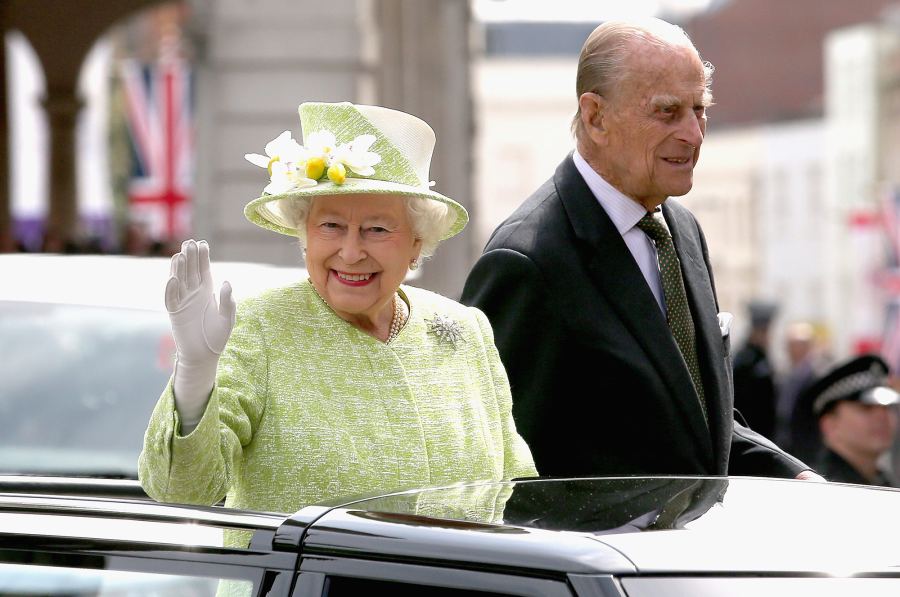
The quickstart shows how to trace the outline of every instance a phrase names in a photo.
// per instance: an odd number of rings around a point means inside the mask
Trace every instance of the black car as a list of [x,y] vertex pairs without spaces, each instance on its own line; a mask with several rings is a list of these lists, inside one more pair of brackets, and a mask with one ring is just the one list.
[[[151,412],[173,371],[175,346],[162,296],[170,269],[170,259],[105,255],[3,254],[0,262],[0,316],[0,347],[4,348],[0,362],[0,474],[27,474],[137,479],[138,457]],[[289,284],[307,278],[306,269],[254,263],[216,262],[212,269],[218,281],[230,280],[237,300],[251,296],[267,288]]]
[[[526,480],[506,483],[474,483],[308,506],[293,515],[162,504],[122,496],[136,495],[132,481],[87,480],[0,477],[0,595],[191,596],[226,594],[282,596],[415,595],[500,595],[624,597],[791,595],[900,596],[900,491],[847,485],[766,479],[655,477]],[[250,539],[247,548],[223,548],[223,536],[237,532]]]

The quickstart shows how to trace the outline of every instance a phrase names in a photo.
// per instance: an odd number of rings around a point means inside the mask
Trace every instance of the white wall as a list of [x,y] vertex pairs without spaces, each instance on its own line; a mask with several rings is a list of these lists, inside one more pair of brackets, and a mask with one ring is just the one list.
[[575,88],[576,60],[566,57],[559,59],[548,58],[537,60],[482,58],[473,67],[476,125],[475,196],[478,218],[475,223],[474,240],[479,254],[493,229],[547,179],[552,176],[557,166],[575,146],[568,125],[576,109]]
[[368,76],[363,56],[367,32],[375,29],[370,3],[362,0],[329,0],[326,10],[321,3],[308,0],[192,0],[195,28],[193,35],[198,54],[195,65],[197,76],[197,163],[193,223],[196,237],[211,239],[218,259],[294,264],[301,259],[296,239],[266,231],[249,224],[243,216],[244,205],[261,194],[266,182],[258,170],[243,159],[244,153],[260,153],[266,143],[288,128],[300,138],[298,107],[304,101],[360,101],[361,80]]
[[847,324],[836,330],[834,341],[836,353],[843,355],[851,352],[859,340],[880,336],[884,313],[877,287],[871,281],[873,270],[883,266],[883,255],[877,250],[881,229],[862,230],[848,226],[853,213],[876,212],[879,208],[881,175],[879,165],[880,129],[879,120],[882,98],[882,82],[880,78],[880,64],[884,57],[885,42],[897,36],[876,25],[863,25],[835,31],[827,37],[825,47],[825,80],[826,150],[823,200],[829,205],[831,215],[824,230],[823,247],[829,265],[828,282],[833,286],[827,307],[830,317]]
[[[701,155],[695,170],[693,188],[688,194],[678,200],[695,214],[703,228],[709,248],[721,310],[735,314],[735,335],[740,337],[746,327],[745,306],[747,300],[761,294],[759,286],[760,274],[759,270],[758,195],[762,157],[762,139],[758,129],[743,129],[716,131],[713,125],[707,134],[701,149]],[[709,118],[714,119],[714,107]]]

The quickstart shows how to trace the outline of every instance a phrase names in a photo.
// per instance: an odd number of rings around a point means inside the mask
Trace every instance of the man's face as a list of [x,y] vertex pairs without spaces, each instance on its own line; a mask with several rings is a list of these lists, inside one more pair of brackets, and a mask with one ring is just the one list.
[[692,188],[694,170],[706,128],[706,108],[709,102],[703,65],[697,53],[692,48],[663,48],[639,42],[626,61],[628,74],[605,100],[603,119],[604,134],[600,138],[600,174],[610,183],[625,194],[648,208],[661,204],[667,197],[684,195]]
[[898,423],[896,407],[890,406],[863,404],[856,401],[844,401],[838,402],[833,411],[823,416],[833,417],[831,426],[826,432],[826,441],[830,444],[835,443],[854,453],[871,458],[876,458],[889,449],[892,444]]

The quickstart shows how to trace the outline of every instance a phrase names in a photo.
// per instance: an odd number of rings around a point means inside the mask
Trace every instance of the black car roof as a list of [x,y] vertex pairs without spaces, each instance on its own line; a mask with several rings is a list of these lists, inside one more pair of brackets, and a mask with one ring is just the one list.
[[254,531],[271,548],[312,557],[340,556],[385,561],[415,562],[483,570],[514,570],[534,575],[583,574],[703,574],[900,575],[900,491],[849,485],[755,478],[625,477],[615,478],[526,480],[503,483],[474,483],[400,492],[374,497],[346,498],[304,508],[292,516],[209,507],[162,505],[148,500],[19,493],[8,492],[15,483],[0,483],[0,518],[21,512],[176,523]]
[[246,530],[276,530],[287,518],[287,514],[250,511],[219,507],[175,504],[162,504],[147,498],[136,481],[127,480],[0,475],[0,513],[19,512],[65,514],[76,516],[198,524]]
[[337,554],[453,561],[454,565],[520,567],[582,573],[701,573],[900,574],[900,491],[839,484],[758,478],[624,477],[616,478],[527,480],[507,483],[475,483],[361,499],[330,508],[309,527],[303,540],[305,553]]

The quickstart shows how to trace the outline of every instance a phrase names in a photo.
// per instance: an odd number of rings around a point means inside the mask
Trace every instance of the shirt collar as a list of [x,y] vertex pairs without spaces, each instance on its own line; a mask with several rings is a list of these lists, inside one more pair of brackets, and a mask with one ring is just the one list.
[[620,234],[623,235],[634,227],[637,223],[647,212],[645,208],[619,191],[600,176],[586,161],[576,149],[572,157],[574,164],[595,197],[607,213]]

